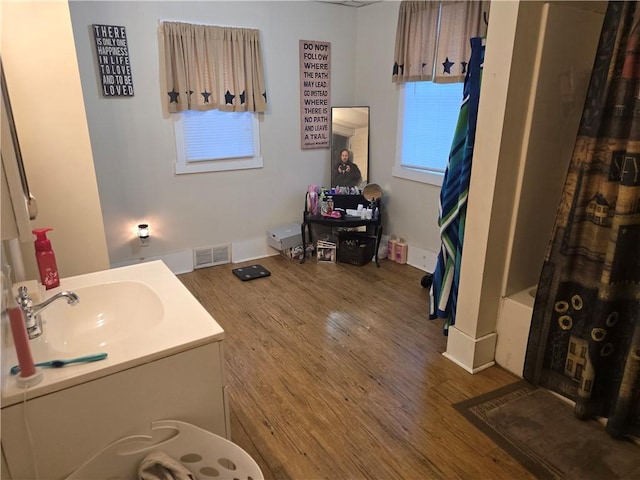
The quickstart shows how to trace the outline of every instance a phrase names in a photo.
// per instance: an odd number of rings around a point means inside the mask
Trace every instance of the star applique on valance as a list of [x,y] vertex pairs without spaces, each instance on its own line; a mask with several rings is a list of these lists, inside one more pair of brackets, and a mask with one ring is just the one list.
[[446,57],[445,62],[442,63],[443,67],[443,73],[451,74],[451,67],[456,64],[454,62],[450,62],[448,57]]
[[174,90],[173,90],[169,92],[168,93],[168,94],[170,98],[170,103],[178,103],[178,99],[179,93]]

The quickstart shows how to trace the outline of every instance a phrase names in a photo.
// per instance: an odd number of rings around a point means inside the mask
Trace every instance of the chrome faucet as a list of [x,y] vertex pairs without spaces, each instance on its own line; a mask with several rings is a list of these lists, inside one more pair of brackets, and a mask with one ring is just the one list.
[[26,327],[29,339],[33,339],[38,337],[43,333],[42,326],[42,321],[40,317],[40,313],[57,300],[61,298],[66,298],[68,304],[73,306],[80,302],[77,294],[71,291],[66,291],[60,292],[39,304],[33,306],[33,301],[29,296],[26,287],[22,286],[18,290],[18,295],[16,299],[18,305],[24,313],[25,317]]

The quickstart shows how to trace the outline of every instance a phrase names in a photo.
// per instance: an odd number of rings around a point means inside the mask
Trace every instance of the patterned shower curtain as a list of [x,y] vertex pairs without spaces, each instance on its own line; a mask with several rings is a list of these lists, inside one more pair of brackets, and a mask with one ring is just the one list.
[[471,38],[472,51],[464,84],[463,99],[440,195],[439,224],[442,243],[433,277],[433,282],[430,294],[430,310],[429,315],[430,319],[444,318],[444,334],[447,335],[449,326],[455,324],[455,317],[466,213],[466,207],[470,178],[474,144],[485,47],[483,37]]
[[640,433],[640,33],[639,28],[640,8],[636,2],[610,2],[605,18],[578,135],[539,284],[529,337],[524,376],[529,381],[559,393],[575,401],[575,413],[579,418],[608,417],[607,430],[614,437]]

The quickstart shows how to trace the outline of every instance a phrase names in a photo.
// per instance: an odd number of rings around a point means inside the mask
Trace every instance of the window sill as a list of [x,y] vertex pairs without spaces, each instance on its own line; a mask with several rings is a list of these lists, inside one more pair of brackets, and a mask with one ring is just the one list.
[[186,174],[210,172],[225,171],[250,169],[261,168],[263,167],[263,161],[262,157],[255,157],[251,158],[222,160],[194,162],[185,163],[175,163],[175,174]]
[[441,187],[443,182],[444,173],[434,172],[428,172],[394,166],[392,170],[392,175],[396,177]]

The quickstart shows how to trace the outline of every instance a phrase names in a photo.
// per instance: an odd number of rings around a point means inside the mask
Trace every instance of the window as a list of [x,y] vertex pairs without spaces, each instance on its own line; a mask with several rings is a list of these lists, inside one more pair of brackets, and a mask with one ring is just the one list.
[[566,366],[566,372],[572,372],[573,370],[573,362],[571,359],[567,359]]
[[263,163],[260,151],[258,114],[250,112],[223,112],[216,109],[206,111],[186,111],[175,114],[176,118],[174,125],[177,151],[176,174],[194,173],[257,168],[261,168]]
[[446,168],[461,105],[464,83],[407,82],[401,86],[399,119],[397,163],[393,172],[394,176],[440,185]]

